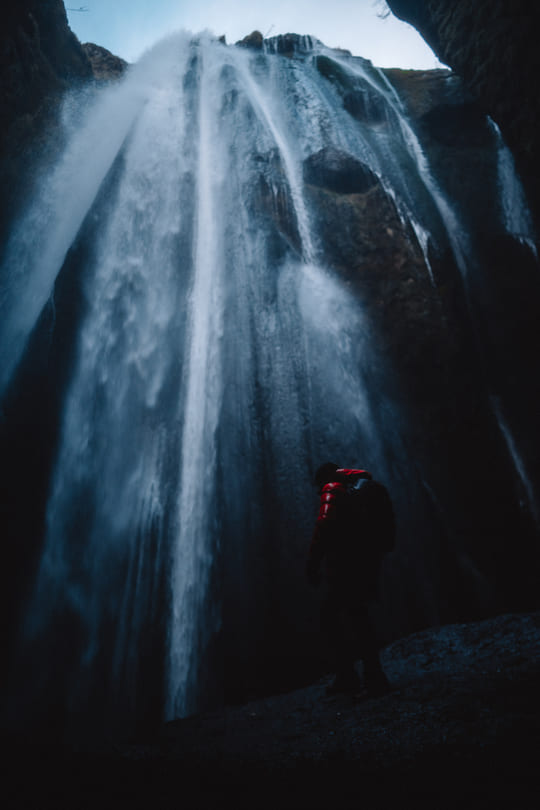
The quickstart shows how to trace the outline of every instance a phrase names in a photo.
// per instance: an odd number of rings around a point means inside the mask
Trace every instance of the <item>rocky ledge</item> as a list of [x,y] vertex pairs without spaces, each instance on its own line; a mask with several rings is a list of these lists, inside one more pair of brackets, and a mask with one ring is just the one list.
[[383,662],[393,690],[384,697],[368,699],[365,694],[326,696],[328,677],[307,688],[167,724],[153,740],[111,745],[68,747],[26,746],[9,741],[6,763],[11,783],[3,788],[10,807],[98,808],[177,807],[187,795],[190,808],[226,806],[229,800],[237,807],[268,807],[351,808],[367,802],[369,807],[519,808],[540,806],[540,788],[537,778],[540,755],[540,700],[537,688],[540,671],[540,613],[504,615],[477,623],[451,625],[418,633],[392,644],[383,651]]
[[88,58],[91,65],[94,78],[98,81],[109,81],[118,79],[122,77],[128,67],[128,63],[105,48],[92,43],[84,43],[81,47]]

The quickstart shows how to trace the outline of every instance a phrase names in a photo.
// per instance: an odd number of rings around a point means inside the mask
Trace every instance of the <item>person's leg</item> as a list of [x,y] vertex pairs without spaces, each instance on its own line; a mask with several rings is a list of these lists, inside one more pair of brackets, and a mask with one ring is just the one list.
[[321,617],[323,630],[331,656],[332,666],[336,674],[334,682],[328,689],[328,693],[347,691],[354,691],[361,687],[361,683],[354,667],[355,656],[354,651],[354,639],[346,606],[343,600],[343,594],[338,588],[329,590],[322,611]]
[[355,629],[356,640],[358,653],[363,662],[364,680],[368,692],[373,695],[385,693],[390,686],[384,673],[380,659],[379,649],[375,629],[369,611],[368,604],[351,598],[350,609]]

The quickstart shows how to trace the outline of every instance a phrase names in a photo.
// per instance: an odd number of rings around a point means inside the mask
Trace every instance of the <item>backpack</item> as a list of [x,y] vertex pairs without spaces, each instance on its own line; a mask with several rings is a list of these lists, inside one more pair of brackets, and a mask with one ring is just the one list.
[[343,515],[348,528],[348,533],[352,536],[363,535],[372,550],[375,554],[382,554],[392,551],[395,545],[395,523],[394,514],[390,497],[386,487],[380,482],[370,479],[358,477],[347,483],[346,495],[343,501]]

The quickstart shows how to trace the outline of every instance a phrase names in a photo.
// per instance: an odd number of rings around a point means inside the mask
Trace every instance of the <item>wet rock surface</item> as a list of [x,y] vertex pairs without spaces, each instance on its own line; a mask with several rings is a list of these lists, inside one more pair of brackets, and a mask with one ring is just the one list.
[[434,175],[450,200],[459,200],[459,210],[474,226],[477,231],[493,230],[493,219],[485,216],[487,208],[491,207],[498,193],[497,166],[497,153],[493,133],[481,108],[458,76],[443,70],[421,71],[390,69],[383,71],[399,94],[414,124]]
[[304,161],[304,183],[324,188],[342,194],[364,193],[377,184],[378,180],[375,174],[364,164],[349,155],[327,147],[312,155]]
[[471,3],[466,0],[430,0],[426,3],[415,0],[389,0],[388,4],[395,14],[415,26],[443,63],[449,65],[463,80],[483,108],[499,124],[508,143],[514,152],[523,178],[533,202],[537,218],[540,214],[540,191],[538,183],[540,168],[538,154],[540,101],[536,88],[536,79],[540,65],[540,54],[536,38],[538,10],[533,3],[522,0],[510,3],[499,0],[487,0]]
[[154,738],[114,744],[88,743],[78,746],[27,745],[8,739],[6,761],[9,765],[8,806],[13,807],[144,807],[176,807],[189,796],[189,807],[217,807],[230,801],[239,807],[329,807],[436,807],[536,807],[540,797],[537,776],[540,754],[540,702],[537,688],[540,671],[540,613],[499,616],[480,623],[458,624],[414,634],[387,647],[381,656],[393,690],[386,697],[370,698],[365,694],[326,696],[330,675],[307,688],[167,724]]

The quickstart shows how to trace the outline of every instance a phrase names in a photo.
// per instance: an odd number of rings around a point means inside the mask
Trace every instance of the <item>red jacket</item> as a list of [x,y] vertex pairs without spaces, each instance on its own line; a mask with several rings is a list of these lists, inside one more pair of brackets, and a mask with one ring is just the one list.
[[339,505],[341,498],[346,495],[348,479],[361,478],[372,479],[371,474],[365,470],[357,469],[338,469],[335,474],[335,480],[324,485],[321,490],[319,511],[310,547],[307,568],[308,577],[314,580],[317,576],[323,556],[327,556],[327,572],[330,579],[335,567],[331,558],[332,545],[336,538],[336,533],[339,529],[340,510]]

